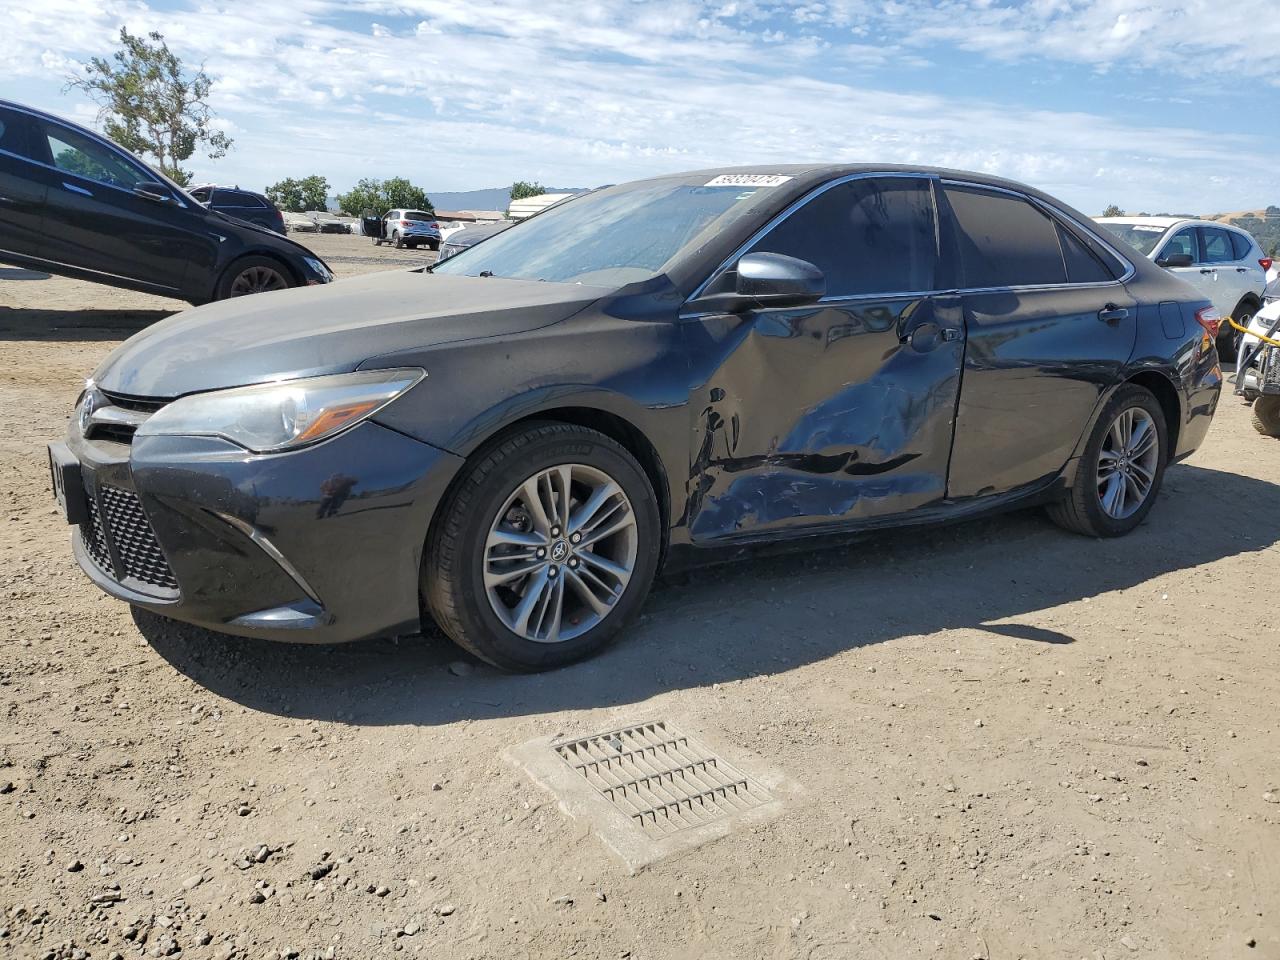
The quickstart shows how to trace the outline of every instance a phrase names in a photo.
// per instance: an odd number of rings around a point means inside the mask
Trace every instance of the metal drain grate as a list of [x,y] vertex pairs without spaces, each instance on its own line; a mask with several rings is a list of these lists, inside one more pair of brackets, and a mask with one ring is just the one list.
[[762,786],[667,722],[658,721],[551,744],[558,755],[599,793],[632,819],[652,839],[664,838],[683,829],[705,825],[768,803],[773,799]]

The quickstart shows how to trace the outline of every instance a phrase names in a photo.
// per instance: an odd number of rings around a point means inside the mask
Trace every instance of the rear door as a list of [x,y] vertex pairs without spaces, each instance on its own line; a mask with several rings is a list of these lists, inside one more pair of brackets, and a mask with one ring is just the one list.
[[1235,265],[1242,284],[1242,296],[1252,294],[1260,299],[1267,285],[1266,272],[1262,265],[1264,261],[1262,251],[1251,237],[1230,229],[1228,233],[1235,253]]
[[[816,264],[826,276],[827,295],[818,303],[796,308],[767,308],[690,320],[684,325],[694,368],[709,369],[694,426],[697,491],[689,507],[692,537],[703,542],[787,529],[838,526],[863,522],[939,503],[944,495],[963,345],[958,298],[935,294],[939,254],[932,180],[919,175],[840,180],[810,198],[741,252],[777,252]],[[732,265],[710,284],[731,278]]]
[[[46,258],[82,269],[140,282],[175,293],[181,292],[188,261],[211,262],[216,237],[207,229],[203,207],[191,207],[145,167],[124,153],[61,123],[38,119],[37,149],[43,149],[54,174],[47,198],[46,227]],[[173,198],[167,201],[148,199],[133,193],[135,183],[152,181]]]
[[1068,461],[1103,393],[1116,381],[1133,350],[1136,337],[1136,305],[1115,274],[1124,267],[1081,229],[1049,216],[1043,208],[1020,194],[957,182],[944,183],[944,248],[956,270],[968,336],[948,489],[951,499],[1005,493],[1052,479]]
[[268,219],[269,208],[255,196],[243,191],[219,188],[213,191],[212,206],[224,214],[269,228],[271,225]]
[[1203,264],[1204,268],[1211,269],[1217,291],[1214,301],[1222,316],[1234,316],[1238,304],[1251,290],[1249,271],[1237,254],[1232,232],[1216,227],[1199,227]]
[[0,107],[0,251],[37,259],[42,255],[44,212],[51,170],[36,162],[34,150],[34,123],[29,114]]

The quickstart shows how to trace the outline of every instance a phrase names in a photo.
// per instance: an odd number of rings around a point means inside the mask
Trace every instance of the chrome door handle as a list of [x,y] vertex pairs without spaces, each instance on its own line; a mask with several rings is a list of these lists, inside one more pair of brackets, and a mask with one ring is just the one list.
[[66,189],[72,192],[78,193],[85,196],[91,197],[94,195],[89,190],[74,184],[63,182],[62,186]]
[[1113,304],[1107,304],[1103,309],[1098,312],[1098,319],[1109,324],[1113,325],[1117,324],[1128,317],[1128,310]]

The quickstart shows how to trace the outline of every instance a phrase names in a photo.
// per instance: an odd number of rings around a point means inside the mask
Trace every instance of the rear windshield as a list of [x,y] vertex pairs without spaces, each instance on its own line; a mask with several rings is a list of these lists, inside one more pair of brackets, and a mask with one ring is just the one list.
[[403,219],[415,221],[430,221],[435,219],[433,215],[419,211],[405,211],[403,215]]
[[1144,256],[1149,256],[1170,228],[1158,225],[1115,222],[1102,222],[1098,224],[1109,233],[1140,253]]

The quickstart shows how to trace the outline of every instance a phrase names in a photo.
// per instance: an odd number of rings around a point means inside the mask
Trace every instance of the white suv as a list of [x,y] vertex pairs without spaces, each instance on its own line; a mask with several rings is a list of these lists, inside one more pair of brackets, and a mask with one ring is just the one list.
[[[1244,327],[1261,305],[1267,274],[1272,264],[1252,237],[1244,230],[1218,222],[1167,217],[1110,217],[1096,220],[1109,232],[1155,262],[1187,280],[1208,298],[1223,317],[1230,316]],[[1217,344],[1220,356],[1227,361],[1235,359],[1238,336],[1235,329],[1224,323]]]

